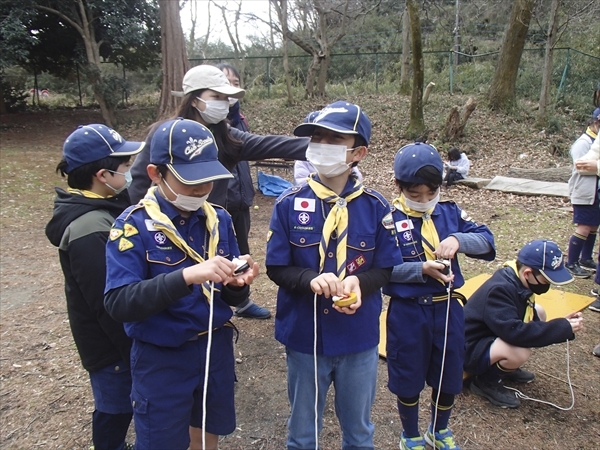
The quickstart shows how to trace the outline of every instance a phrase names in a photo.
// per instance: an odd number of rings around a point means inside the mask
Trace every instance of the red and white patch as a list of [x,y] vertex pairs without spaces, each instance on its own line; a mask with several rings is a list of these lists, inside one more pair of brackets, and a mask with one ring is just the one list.
[[294,201],[294,210],[296,211],[300,211],[315,212],[316,206],[316,204],[315,199],[301,198],[295,198]]
[[402,220],[395,223],[397,232],[401,233],[402,232],[414,229],[414,225],[412,221],[413,220],[407,219],[406,220]]

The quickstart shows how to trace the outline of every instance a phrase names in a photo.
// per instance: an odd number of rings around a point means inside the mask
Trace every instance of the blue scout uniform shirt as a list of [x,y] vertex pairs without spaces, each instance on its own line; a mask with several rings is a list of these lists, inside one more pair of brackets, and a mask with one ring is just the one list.
[[[487,239],[493,250],[484,255],[466,255],[476,258],[491,261],[495,258],[495,251],[494,240],[491,230],[486,226],[477,224],[462,210],[452,201],[438,202],[431,215],[438,234],[440,242],[454,233],[479,233]],[[392,213],[399,244],[404,261],[408,263],[412,262],[427,261],[422,244],[421,235],[422,219],[408,216],[394,207]],[[410,298],[428,295],[445,295],[446,286],[436,279],[426,276],[426,283],[388,283],[383,289],[383,293],[392,297]],[[459,266],[457,257],[451,259],[451,269],[454,275],[453,288],[459,288],[464,285],[464,279]]]
[[[125,210],[115,221],[107,245],[107,279],[105,292],[127,285],[140,282],[197,264],[167,238],[164,233],[155,229],[145,209],[134,205]],[[179,346],[200,332],[208,331],[209,304],[203,293],[200,285],[190,285],[191,294],[181,298],[166,309],[142,321],[136,322],[126,322],[124,326],[127,336],[160,346],[171,347]],[[161,211],[167,215],[190,247],[203,257],[207,259],[208,237],[203,210],[193,211],[188,219],[184,217],[168,202],[159,195],[156,195]],[[239,254],[230,216],[226,211],[215,205],[219,226],[219,240],[216,254],[231,259]],[[223,326],[232,316],[231,308],[220,297],[221,283],[214,283],[214,298],[213,327]]]
[[[266,258],[266,266],[295,266],[319,271],[319,245],[325,220],[332,206],[320,200],[307,184],[288,188],[276,201],[271,219]],[[349,220],[348,228],[346,276],[355,275],[372,268],[389,268],[402,263],[390,215],[390,206],[382,195],[371,189],[365,188],[362,194],[347,204]],[[376,346],[379,341],[379,316],[383,305],[380,290],[362,298],[362,306],[352,315],[341,314],[332,308],[332,299],[318,296],[317,305],[317,333],[318,339],[317,354],[332,356],[365,351]],[[313,321],[314,293],[293,292],[280,287],[278,291],[275,324],[275,338],[290,349],[304,353],[313,353]],[[326,259],[323,271],[335,273],[337,241],[332,236],[326,254]],[[348,195],[356,181],[351,176],[341,196]]]

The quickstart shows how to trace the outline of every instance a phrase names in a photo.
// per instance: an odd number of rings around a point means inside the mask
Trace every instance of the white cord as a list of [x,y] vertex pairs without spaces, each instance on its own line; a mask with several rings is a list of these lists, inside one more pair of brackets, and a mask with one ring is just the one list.
[[318,385],[317,362],[317,300],[318,296],[315,292],[314,297],[313,320],[314,331],[313,340],[313,356],[314,372],[315,394],[314,410],[315,416],[314,422],[315,436],[315,450],[318,450],[319,446],[318,418],[318,398],[319,392]]
[[[450,307],[450,303],[452,299],[451,295],[452,287],[452,282],[449,282],[447,289],[448,295],[445,322],[444,338],[442,358],[441,364],[440,377],[438,386],[438,390],[435,402],[434,411],[434,416],[432,426],[432,431],[433,441],[435,444],[435,430],[437,422],[437,417],[439,400],[441,395],[441,389],[442,385],[445,362],[446,351],[447,347],[448,330]],[[450,269],[449,275],[452,275],[451,267]]]
[[572,409],[575,403],[574,393],[570,377],[570,366],[569,343],[569,339],[566,342],[566,356],[567,376],[568,384],[571,396],[571,405],[567,408],[559,406],[555,404],[550,402],[529,397],[517,389],[511,387],[505,386],[509,390],[515,391],[515,396],[524,400],[529,400],[549,405],[554,407],[560,410],[567,411]]
[[208,333],[206,355],[204,383],[203,386],[203,401],[202,405],[203,409],[202,416],[202,448],[206,450],[206,423],[207,409],[206,405],[207,401],[207,395],[210,361],[210,357],[212,342],[213,321],[214,305],[214,282],[210,281],[210,289],[209,316],[208,327]]

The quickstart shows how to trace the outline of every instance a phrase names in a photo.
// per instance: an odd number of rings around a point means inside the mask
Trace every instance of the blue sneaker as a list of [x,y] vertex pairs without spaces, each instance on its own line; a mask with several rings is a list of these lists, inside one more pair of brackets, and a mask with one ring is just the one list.
[[435,449],[442,450],[461,450],[455,442],[452,432],[447,428],[435,432],[435,445],[434,442],[434,437],[432,431],[431,425],[430,425],[424,437],[426,442]]
[[411,438],[407,438],[402,431],[400,442],[400,446],[399,444],[401,450],[426,450],[425,444],[426,445],[425,441],[422,436],[419,436]]
[[234,312],[235,316],[244,318],[267,319],[271,318],[271,312],[266,308],[256,305],[251,299],[248,304],[243,307],[239,309],[236,308]]

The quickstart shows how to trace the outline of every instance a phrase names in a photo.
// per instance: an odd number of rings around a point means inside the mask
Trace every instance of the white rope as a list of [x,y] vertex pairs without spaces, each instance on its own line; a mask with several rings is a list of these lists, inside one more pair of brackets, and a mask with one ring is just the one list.
[[203,389],[203,399],[202,406],[203,410],[202,415],[202,448],[206,450],[206,428],[207,406],[207,394],[210,363],[210,357],[212,342],[214,303],[214,282],[211,282],[209,310],[208,333],[206,355],[205,369]]
[[318,296],[315,292],[314,297],[313,320],[314,331],[313,340],[313,356],[314,372],[315,394],[314,410],[315,416],[314,422],[315,438],[315,450],[318,450],[319,446],[318,418],[318,402],[319,392],[318,385],[317,362],[317,300]]
[[569,339],[566,342],[566,355],[567,379],[570,392],[571,396],[571,405],[568,407],[562,407],[550,402],[542,400],[529,397],[517,389],[511,387],[505,386],[506,388],[515,392],[515,396],[524,400],[528,400],[536,402],[545,404],[556,408],[563,411],[567,411],[572,409],[575,403],[574,393],[570,377],[570,366],[569,343]]
[[[437,421],[438,406],[440,397],[444,371],[446,352],[447,346],[448,330],[450,307],[450,303],[452,299],[451,295],[452,289],[452,282],[449,282],[447,289],[448,295],[445,322],[444,338],[442,358],[441,364],[440,377],[438,386],[438,390],[435,402],[434,411],[434,416],[432,426],[432,433],[434,445],[436,440],[435,432]],[[451,265],[450,267],[449,276],[452,276]]]

